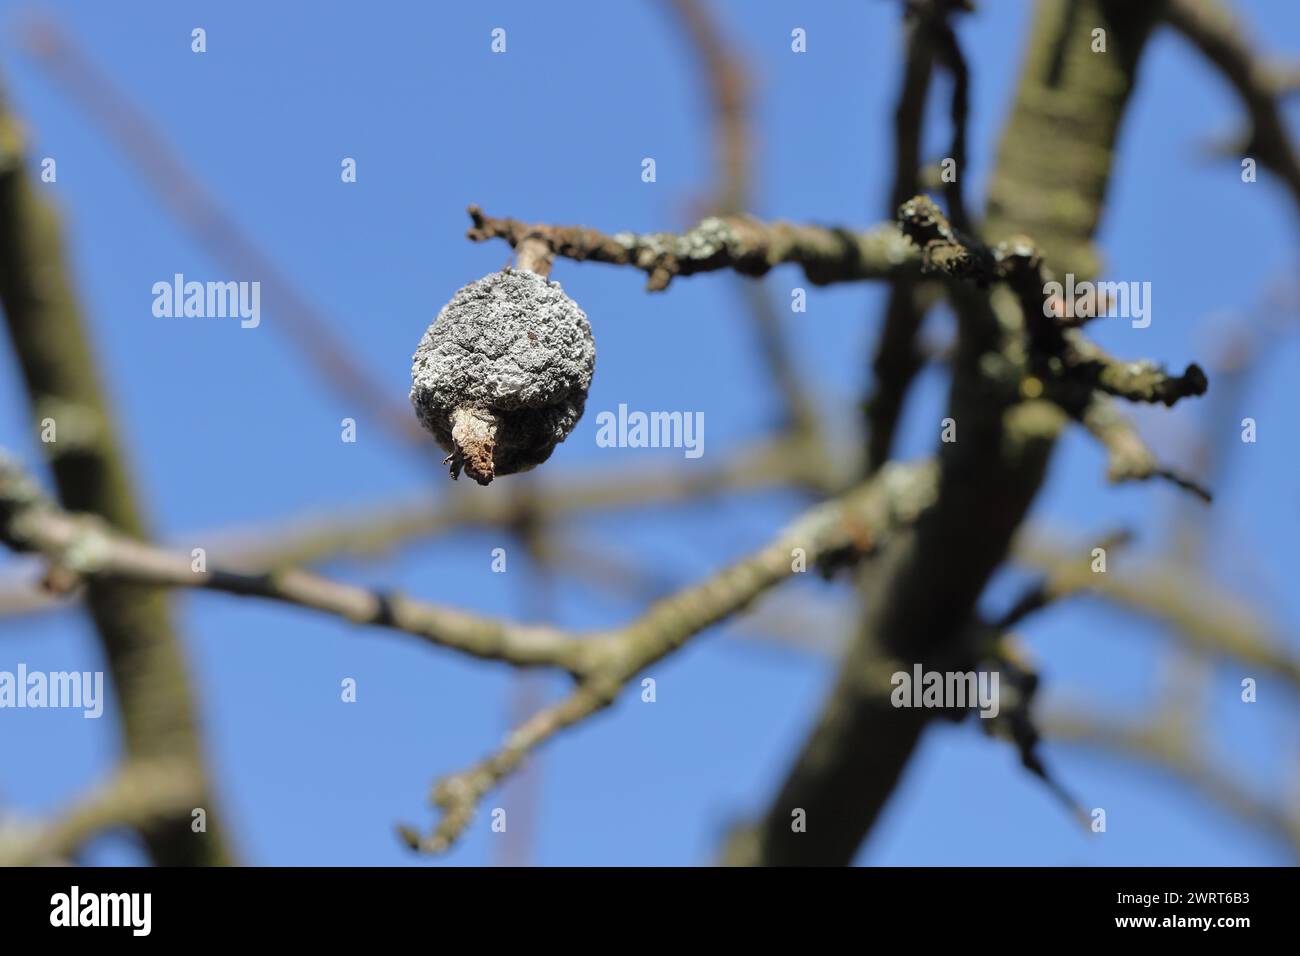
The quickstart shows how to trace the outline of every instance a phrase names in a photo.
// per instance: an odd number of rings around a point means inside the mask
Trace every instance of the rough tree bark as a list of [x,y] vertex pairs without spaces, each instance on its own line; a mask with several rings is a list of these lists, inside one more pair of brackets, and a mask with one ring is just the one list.
[[[894,540],[863,577],[866,615],[813,730],[765,817],[755,828],[736,832],[726,852],[727,863],[776,865],[849,863],[883,810],[933,713],[890,706],[887,693],[891,661],[923,662],[958,645],[989,577],[1004,559],[1013,536],[1040,487],[1062,416],[1044,402],[1020,402],[987,373],[988,352],[1014,362],[991,310],[1002,307],[997,298],[963,292],[958,301],[960,336],[948,411],[961,429],[959,442],[942,445],[939,498],[911,531]],[[1134,82],[1139,55],[1162,4],[1104,0],[1047,0],[1037,5],[1015,103],[1002,140],[983,230],[992,241],[1023,233],[1032,236],[1055,271],[1086,277],[1097,271],[1092,239],[1101,211],[1121,121]],[[1106,29],[1108,53],[1091,52],[1091,30]],[[790,817],[796,807],[806,812],[807,832],[794,832]]]

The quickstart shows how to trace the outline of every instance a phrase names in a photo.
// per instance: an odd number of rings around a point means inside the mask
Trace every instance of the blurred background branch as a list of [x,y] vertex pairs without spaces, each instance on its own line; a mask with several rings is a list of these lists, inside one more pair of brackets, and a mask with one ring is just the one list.
[[[205,536],[224,568],[212,577],[234,593],[296,594],[345,617],[395,624],[329,597],[344,593],[375,609],[375,592],[290,569],[348,557],[368,559],[454,532],[502,529],[529,557],[520,595],[526,652],[479,655],[558,666],[578,677],[573,694],[549,706],[535,679],[514,683],[502,749],[434,786],[442,816],[431,833],[406,832],[410,844],[441,851],[462,833],[481,798],[503,781],[514,822],[495,859],[517,865],[532,859],[539,795],[524,763],[552,735],[603,710],[636,672],[732,614],[747,613],[728,630],[746,642],[838,658],[840,671],[810,735],[763,818],[733,834],[727,861],[764,864],[849,862],[873,827],[934,715],[890,708],[878,681],[892,664],[993,654],[1022,697],[1004,727],[1029,769],[1072,806],[1066,783],[1047,773],[1037,753],[1037,734],[1119,755],[1165,771],[1300,854],[1300,811],[1241,786],[1206,746],[1207,670],[1241,666],[1300,691],[1300,658],[1274,622],[1205,567],[1208,517],[1179,508],[1167,553],[1128,555],[1103,575],[1090,568],[1087,549],[1036,522],[1022,528],[1068,416],[1079,419],[1106,448],[1111,479],[1165,478],[1204,497],[1222,474],[1213,437],[1230,433],[1258,340],[1238,341],[1218,367],[1202,445],[1188,474],[1170,467],[1097,390],[1153,402],[1203,392],[1205,378],[1112,359],[1071,332],[1064,337],[1092,367],[1085,408],[1074,408],[1022,351],[1035,289],[976,289],[922,272],[923,255],[891,222],[867,231],[761,222],[747,215],[758,194],[751,75],[726,24],[705,0],[655,0],[697,65],[713,137],[713,183],[701,211],[711,217],[685,233],[616,234],[490,217],[473,208],[471,239],[543,244],[551,255],[633,266],[661,290],[677,276],[730,269],[779,411],[770,435],[692,468],[565,471],[554,466],[505,490],[459,490]],[[966,4],[944,0],[902,2],[903,61],[893,111],[894,155],[886,218],[931,182],[924,161],[924,108],[938,72],[950,79],[948,152],[957,176],[940,180],[950,222],[986,257],[1000,239],[1082,277],[1098,272],[1094,235],[1105,204],[1118,131],[1149,30],[1163,20],[1187,37],[1238,92],[1253,131],[1241,147],[1279,177],[1300,205],[1300,171],[1279,104],[1293,85],[1286,70],[1266,66],[1226,10],[1213,0],[1162,0],[1139,8],[1114,0],[1047,0],[1039,5],[981,221],[966,210],[971,74],[954,25]],[[211,805],[179,646],[159,589],[96,571],[63,581],[91,610],[124,708],[127,756],[118,772],[52,818],[0,831],[0,862],[66,861],[101,830],[140,829],[157,863],[225,862],[230,857],[219,835],[189,832],[190,808]],[[184,559],[150,547],[70,284],[51,210],[34,196],[23,172],[22,130],[6,110],[0,120],[0,294],[37,421],[49,415],[78,440],[46,446],[63,509],[101,515],[110,538],[135,556],[180,567]],[[953,377],[947,413],[960,423],[962,441],[940,449],[937,489],[915,480],[906,517],[877,540],[881,526],[832,520],[880,512],[865,498],[834,498],[755,554],[696,584],[575,533],[580,519],[788,490],[817,501],[839,493],[861,474],[902,495],[889,463],[909,389],[933,352],[917,342],[926,314],[944,303],[958,315],[958,345],[941,359]],[[349,343],[194,176],[162,133],[51,20],[30,20],[24,44],[119,147],[209,256],[236,274],[262,276],[297,348],[328,386],[363,409],[404,449],[434,452],[403,403],[352,356]],[[1083,595],[1160,623],[1172,689],[1146,718],[1125,721],[1053,704],[1029,713],[1039,676],[1006,649],[1019,643],[1006,632]],[[810,283],[884,279],[888,293],[872,355],[863,449],[830,449],[813,379],[800,367],[778,303],[754,277],[785,261],[801,264]],[[785,591],[756,600],[789,575],[790,547],[811,533],[832,565],[870,553],[852,600],[808,602]],[[597,632],[579,654],[560,625],[555,588],[573,580],[646,608],[624,627]],[[40,561],[0,580],[0,615],[22,615],[68,605]],[[993,574],[1010,562],[1033,573],[1031,585],[1000,621],[983,624],[976,606]],[[486,623],[489,649],[505,647],[495,619],[435,608],[473,630]],[[1097,60],[1086,41],[1104,23],[1114,54]],[[818,821],[807,834],[790,831],[791,806]]]
[[[93,353],[94,344],[73,291],[56,213],[50,202],[38,196],[26,173],[25,134],[6,102],[0,99],[0,297],[10,338],[26,387],[34,433],[48,432],[50,421],[65,437],[41,443],[62,502],[74,510],[94,513],[129,535],[144,537],[148,532]],[[163,594],[156,589],[119,583],[90,583],[84,598],[105,656],[121,710],[125,750],[128,760],[177,759],[194,768],[202,768],[202,744],[182,647]],[[152,858],[161,865],[196,865],[226,862],[231,857],[211,794],[202,782],[193,793],[214,818],[212,829],[192,833],[188,814],[151,820],[143,835]]]

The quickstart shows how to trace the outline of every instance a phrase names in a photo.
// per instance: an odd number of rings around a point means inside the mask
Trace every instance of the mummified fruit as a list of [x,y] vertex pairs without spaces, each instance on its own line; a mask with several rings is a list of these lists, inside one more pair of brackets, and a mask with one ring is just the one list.
[[528,470],[545,461],[581,418],[594,369],[595,345],[586,314],[556,283],[532,272],[506,268],[460,288],[427,329],[413,357],[411,400],[420,421],[448,452],[453,479],[462,470],[483,486],[499,476]]

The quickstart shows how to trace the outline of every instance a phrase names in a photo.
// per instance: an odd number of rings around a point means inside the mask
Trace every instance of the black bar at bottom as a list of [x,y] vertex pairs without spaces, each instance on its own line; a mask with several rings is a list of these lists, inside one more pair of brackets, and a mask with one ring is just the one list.
[[428,942],[450,944],[462,929],[494,943],[511,936],[562,945],[567,935],[622,930],[629,940],[706,929],[728,935],[750,929],[761,934],[775,922],[815,927],[818,935],[841,924],[864,940],[878,930],[986,942],[1017,937],[1060,940],[1106,935],[1155,938],[1199,936],[1226,944],[1255,932],[1284,930],[1295,917],[1295,869],[857,869],[853,870],[583,869],[490,870],[432,867],[407,869],[318,869],[258,868],[194,870],[60,868],[0,870],[0,924],[6,943],[76,937],[80,943],[149,937],[169,942],[265,941],[284,937],[297,943],[394,940],[438,929]]

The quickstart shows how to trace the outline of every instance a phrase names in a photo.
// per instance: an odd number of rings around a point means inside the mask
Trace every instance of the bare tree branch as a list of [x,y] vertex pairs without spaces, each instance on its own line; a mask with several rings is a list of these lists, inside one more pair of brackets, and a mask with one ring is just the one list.
[[1195,495],[1207,504],[1212,501],[1212,493],[1199,483],[1161,464],[1138,433],[1136,427],[1108,401],[1094,400],[1083,415],[1082,421],[1087,430],[1102,443],[1108,454],[1107,478],[1112,482],[1141,481],[1163,479]]
[[[491,489],[454,490],[432,501],[425,495],[407,502],[356,507],[344,512],[305,516],[247,532],[231,529],[199,532],[175,538],[187,548],[200,544],[234,570],[276,569],[348,557],[373,557],[409,542],[474,528],[512,528],[527,516],[547,522],[622,509],[658,507],[709,499],[725,494],[789,488],[826,496],[846,488],[855,463],[819,460],[800,436],[783,436],[739,448],[709,464],[690,469],[617,469],[545,479],[510,492]],[[0,614],[31,613],[65,606],[59,594],[33,586],[21,572],[0,578]]]
[[1013,554],[1014,561],[1044,573],[1043,589],[1052,601],[1071,595],[1089,594],[1169,624],[1173,638],[1212,658],[1234,661],[1279,676],[1300,693],[1300,658],[1282,642],[1250,603],[1221,589],[1194,568],[1169,560],[1145,560],[1126,564],[1122,573],[1093,573],[1090,548],[1064,547],[1042,531],[1019,536]]
[[[92,351],[91,338],[70,282],[57,213],[37,192],[24,171],[24,134],[17,120],[0,101],[0,301],[29,400],[35,428],[48,419],[54,421],[56,441],[42,442],[62,501],[71,508],[95,513],[127,534],[145,535],[146,523],[132,486],[128,468]],[[198,721],[181,645],[162,594],[154,589],[95,582],[87,590],[86,600],[120,702],[128,760],[179,759],[199,767],[201,761]],[[216,824],[204,833],[192,833],[186,820],[175,820],[144,835],[152,857],[160,864],[190,865],[228,862],[229,852]],[[212,810],[211,796],[203,801]]]
[[[863,406],[868,438],[866,467],[869,474],[888,460],[907,390],[924,363],[915,342],[925,311],[915,275],[904,273],[893,278],[871,366],[872,386]],[[893,117],[895,167],[887,210],[893,216],[901,205],[919,191],[922,127],[933,70],[935,33],[929,4],[906,18],[906,39],[902,78]]]
[[278,601],[331,614],[361,624],[373,624],[418,636],[433,644],[477,657],[508,662],[518,666],[551,666],[580,674],[581,645],[557,630],[524,626],[405,598],[395,593],[380,593],[292,568],[259,573],[246,573],[220,568],[197,567],[187,554],[170,552],[118,533],[96,516],[68,514],[43,496],[12,460],[0,454],[0,539],[16,550],[38,552],[55,565],[89,581],[121,582],[164,587],[191,587]]
[[1235,817],[1252,826],[1261,827],[1284,840],[1293,856],[1300,858],[1300,806],[1289,807],[1265,800],[1241,785],[1236,775],[1207,759],[1193,735],[1159,716],[1149,721],[1125,721],[1092,716],[1077,711],[1055,710],[1042,717],[1040,722],[1047,737],[1067,745],[1087,748],[1135,760],[1146,766],[1152,766],[1181,780]]
[[[750,86],[742,60],[727,44],[724,33],[712,15],[707,0],[668,0],[701,64],[713,106],[716,180],[713,205],[717,215],[738,215],[750,206],[753,173],[749,94]],[[818,441],[820,431],[815,403],[796,366],[781,317],[765,286],[743,281],[738,286],[746,304],[761,356],[769,378],[783,401],[785,424],[796,434]]]
[[274,599],[421,636],[439,646],[520,666],[552,666],[569,672],[579,684],[568,701],[529,720],[498,755],[469,773],[470,785],[439,791],[437,801],[449,812],[432,836],[413,841],[424,850],[445,849],[468,821],[466,807],[517,764],[527,752],[563,728],[611,704],[619,689],[647,666],[675,652],[693,636],[747,607],[761,594],[808,566],[829,572],[874,552],[895,530],[912,522],[934,498],[936,473],[932,464],[891,465],[870,481],[805,513],[764,549],[725,568],[711,578],[658,601],[632,622],[618,629],[582,637],[549,628],[513,624],[359,588],[300,571],[286,570],[254,575],[219,569],[195,570],[190,559],[122,536],[92,517],[68,515],[45,497],[11,459],[0,458],[0,540],[19,550],[37,550],[53,563],[91,581],[146,583],[157,586],[206,588],[233,594]]
[[1262,165],[1280,178],[1300,212],[1300,158],[1288,132],[1279,102],[1289,86],[1284,77],[1269,68],[1250,47],[1244,33],[1231,11],[1217,0],[1168,0],[1166,16],[1169,23],[1196,46],[1234,88],[1247,112],[1251,123],[1251,133],[1245,145],[1247,155],[1256,156]]
[[[1019,390],[1023,375],[1014,356],[1024,346],[1014,331],[1029,321],[1016,302],[964,292],[956,299],[960,334],[948,414],[963,431],[958,441],[942,446],[938,500],[909,530],[895,537],[877,559],[866,588],[868,612],[811,735],[761,822],[733,845],[729,861],[767,864],[848,863],[888,798],[930,718],[924,711],[883,705],[869,674],[881,675],[880,657],[924,662],[959,640],[988,578],[1001,561],[1042,480],[1053,443],[1065,421],[1060,409],[1040,400],[1021,401]],[[1033,235],[1044,261],[1085,276],[1095,271],[1092,237],[1100,215],[1111,159],[1138,58],[1155,10],[1106,0],[1050,1],[1037,5],[1024,71],[990,192],[986,232],[1016,250],[1015,236]],[[940,258],[926,250],[930,266],[978,279],[988,264],[938,234]],[[1106,27],[1113,53],[1094,58],[1083,43],[1061,43],[1063,65],[1052,67],[1059,37],[1076,40],[1097,25]],[[806,832],[793,832],[789,821],[793,808],[803,809],[809,822]],[[1086,116],[1086,122],[1059,123],[1066,116]]]
[[513,248],[526,239],[541,239],[557,257],[630,266],[648,274],[647,291],[663,291],[675,277],[728,269],[749,276],[761,276],[783,262],[799,264],[810,282],[817,284],[887,278],[914,265],[915,253],[892,224],[861,232],[847,229],[776,222],[768,224],[743,216],[709,217],[686,233],[607,234],[586,227],[531,224],[488,216],[477,206],[468,207],[473,224],[466,236],[472,240],[505,239]]
[[179,818],[189,821],[192,810],[206,808],[203,770],[182,759],[129,759],[107,780],[46,822],[27,823],[12,831],[0,831],[0,866],[29,866],[50,864],[74,856],[84,844],[106,831],[121,828],[129,828],[146,834]]

